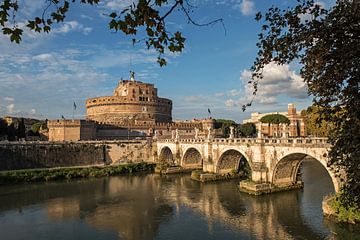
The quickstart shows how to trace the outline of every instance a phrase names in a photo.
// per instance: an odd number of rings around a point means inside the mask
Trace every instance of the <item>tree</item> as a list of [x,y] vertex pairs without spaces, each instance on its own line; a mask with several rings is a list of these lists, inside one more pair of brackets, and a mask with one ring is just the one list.
[[[194,7],[189,4],[187,0],[140,0],[135,3],[133,3],[126,7],[120,12],[113,12],[109,13],[109,26],[110,30],[119,31],[127,35],[133,36],[133,45],[140,40],[136,38],[139,30],[143,30],[146,37],[142,40],[149,49],[152,48],[158,52],[158,62],[161,66],[166,65],[166,60],[162,56],[167,48],[171,52],[180,52],[184,49],[185,40],[181,32],[177,31],[173,33],[167,30],[165,20],[170,14],[177,10],[183,12],[188,22],[197,26],[205,26],[214,24],[218,22],[223,22],[223,19],[217,19],[204,24],[200,24],[193,20],[190,14]],[[41,16],[36,16],[32,19],[27,21],[27,25],[25,27],[33,31],[41,33],[41,32],[50,33],[54,23],[63,22],[72,5],[70,4],[78,3],[92,5],[97,5],[101,0],[45,0],[47,5]],[[24,29],[16,24],[16,14],[19,8],[20,3],[16,0],[4,0],[0,6],[0,23],[4,35],[9,35],[12,42],[20,43],[22,35]]]
[[19,123],[18,126],[17,131],[17,135],[18,139],[24,139],[26,136],[26,129],[24,121],[24,118],[21,118]]
[[256,94],[258,83],[262,78],[262,70],[268,63],[286,64],[299,61],[301,66],[300,73],[302,77],[307,84],[309,93],[314,97],[314,104],[320,107],[321,117],[333,125],[333,130],[329,136],[329,142],[332,146],[329,153],[329,165],[337,172],[345,171],[346,175],[342,188],[340,200],[344,206],[360,208],[360,125],[360,40],[360,1],[350,0],[338,0],[330,9],[325,9],[311,0],[299,0],[295,6],[284,10],[274,7],[270,8],[265,14],[260,13],[256,14],[256,20],[261,21],[263,25],[257,45],[259,49],[257,57],[252,68],[253,76],[251,83],[254,87],[254,94]]
[[12,123],[8,126],[7,130],[7,134],[9,142],[10,141],[15,141],[16,139],[16,130],[13,123]]
[[323,111],[318,106],[314,105],[313,105],[304,110],[301,111],[301,116],[303,117],[306,127],[307,131],[307,135],[309,135],[317,137],[328,137],[333,128],[333,126],[329,122],[324,119],[324,116],[321,115]]
[[31,127],[31,131],[34,133],[38,134],[41,129],[47,129],[47,121],[42,121],[38,122],[32,125]]
[[290,120],[286,117],[284,115],[278,114],[268,114],[261,118],[260,121],[261,123],[278,124],[284,123],[285,124],[290,124]]
[[230,126],[234,126],[235,128],[236,124],[235,121],[231,120],[223,119],[215,119],[215,129],[222,129],[223,136],[227,138],[230,134]]
[[0,136],[3,136],[7,134],[7,123],[4,119],[0,118]]
[[256,127],[254,123],[247,123],[243,124],[239,124],[237,127],[238,134],[244,137],[251,137],[255,136],[256,132]]

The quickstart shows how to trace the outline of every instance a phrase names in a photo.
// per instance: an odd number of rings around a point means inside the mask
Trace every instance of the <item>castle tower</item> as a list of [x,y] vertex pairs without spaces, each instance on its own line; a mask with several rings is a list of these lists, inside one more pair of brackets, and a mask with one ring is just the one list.
[[87,119],[102,123],[114,125],[148,124],[153,124],[159,122],[163,122],[167,123],[172,122],[172,100],[158,97],[157,92],[157,88],[154,87],[154,84],[145,83],[135,80],[135,73],[130,70],[130,80],[120,80],[117,87],[113,90],[113,96],[108,96],[86,99]]
[[289,103],[288,106],[288,116],[292,116],[296,115],[296,109],[295,104],[291,103]]

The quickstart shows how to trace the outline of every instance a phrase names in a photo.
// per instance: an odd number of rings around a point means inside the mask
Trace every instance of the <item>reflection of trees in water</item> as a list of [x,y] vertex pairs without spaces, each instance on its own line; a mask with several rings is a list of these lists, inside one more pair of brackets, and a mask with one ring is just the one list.
[[351,240],[356,240],[360,239],[360,225],[358,224],[355,225],[351,224],[338,224],[331,220],[325,219],[324,218],[323,225],[330,229],[332,233],[335,233],[332,238],[327,238],[330,240],[342,240],[346,239]]
[[[228,184],[221,184],[219,185],[215,185],[217,194],[219,198],[219,202],[230,215],[235,217],[239,217],[245,215],[247,211],[246,207],[244,203],[244,199],[241,198],[240,193],[239,191],[234,191],[234,188]],[[234,181],[234,185],[238,183]]]
[[254,235],[259,239],[319,239],[325,236],[315,231],[304,221],[300,207],[302,203],[302,192],[292,191],[257,197],[241,193],[237,190],[237,182],[226,182],[203,184],[192,180],[187,176],[172,175],[163,177],[155,175],[140,177],[124,177],[105,179],[103,183],[103,187],[98,190],[101,194],[99,199],[90,204],[91,200],[81,199],[80,210],[93,209],[85,214],[85,221],[98,229],[119,231],[119,236],[129,239],[150,239],[156,237],[160,225],[169,221],[174,213],[174,206],[181,207],[188,207],[194,211],[206,216],[209,222],[219,221],[235,231],[246,232],[250,235]]
[[261,196],[252,196],[242,193],[234,194],[234,189],[218,185],[216,190],[219,201],[226,213],[232,216],[227,218],[228,223],[236,226],[240,229],[248,231],[255,234],[258,239],[298,239],[300,235],[306,239],[316,239],[321,237],[314,232],[308,226],[304,224],[301,216],[299,195],[293,191]]
[[177,203],[186,206],[206,216],[210,222],[214,220],[224,223],[232,229],[253,234],[259,239],[298,239],[300,235],[306,239],[317,239],[323,237],[315,232],[308,226],[302,220],[300,207],[301,201],[296,191],[286,192],[262,196],[252,196],[238,192],[236,182],[224,182],[213,184],[201,184],[197,186],[191,186],[185,179],[180,187],[186,189],[184,196],[177,198],[182,201]]
[[[293,236],[300,236],[306,239],[323,239],[329,232],[326,228],[321,228],[322,222],[322,216],[321,205],[323,197],[329,193],[334,191],[333,183],[326,169],[319,162],[314,159],[307,158],[302,164],[300,168],[302,173],[302,178],[305,186],[303,190],[297,190],[279,193],[267,196],[268,200],[272,202],[273,207],[277,220],[281,225],[286,226],[287,231],[292,233]],[[317,228],[313,230],[313,226],[317,226]]]
[[169,221],[173,214],[173,207],[167,204],[161,195],[164,193],[161,187],[160,181],[151,176],[122,176],[116,177],[97,179],[90,179],[83,181],[61,182],[46,184],[20,185],[16,188],[13,187],[5,188],[0,197],[0,209],[4,211],[15,208],[21,209],[29,205],[43,203],[46,208],[48,216],[51,220],[62,221],[72,219],[84,219],[90,225],[100,230],[116,230],[122,238],[129,239],[153,239],[157,234],[159,226],[163,223]]
[[100,201],[97,201],[97,207],[93,208],[92,212],[86,215],[85,219],[87,223],[99,229],[116,230],[121,238],[128,239],[151,239],[156,236],[161,223],[169,221],[173,214],[173,207],[164,202],[161,196],[161,189],[153,177],[139,176],[128,177],[110,178],[106,188],[107,192]]
[[[0,209],[7,210],[18,206],[46,202],[48,215],[52,219],[63,220],[81,218],[91,226],[99,230],[117,231],[120,238],[133,239],[154,239],[158,234],[159,226],[169,222],[174,214],[174,209],[188,208],[195,212],[204,216],[211,222],[220,222],[230,228],[258,239],[296,239],[300,238],[313,239],[322,238],[319,234],[306,224],[302,215],[303,195],[302,191],[294,191],[256,197],[238,192],[237,181],[202,184],[196,181],[192,181],[189,176],[169,175],[171,176],[147,175],[145,176],[124,176],[65,183],[30,185],[19,185],[18,187],[2,191],[0,198]],[[29,192],[26,187],[32,188]]]
[[178,206],[182,206],[202,215],[205,215],[209,223],[220,222],[226,225],[226,228],[230,228],[241,233],[246,233],[249,235],[255,235],[257,239],[275,239],[280,237],[280,239],[291,239],[293,238],[286,230],[283,226],[279,224],[274,216],[274,211],[270,200],[265,201],[260,196],[260,201],[255,197],[238,192],[237,181],[229,182],[223,182],[203,184],[192,180],[187,176],[180,177],[176,176],[170,176],[165,178],[163,183],[168,184],[169,178],[173,183],[164,188],[168,191],[167,200]]
[[68,182],[64,181],[47,183],[41,183],[23,184],[4,186],[1,187],[0,202],[0,212],[6,211],[10,209],[19,208],[25,207],[33,204],[37,204],[49,201],[55,199],[64,199],[73,198],[80,199],[78,198],[90,199],[95,198],[100,195],[99,189],[101,189],[103,185],[103,179],[88,179],[82,180]]

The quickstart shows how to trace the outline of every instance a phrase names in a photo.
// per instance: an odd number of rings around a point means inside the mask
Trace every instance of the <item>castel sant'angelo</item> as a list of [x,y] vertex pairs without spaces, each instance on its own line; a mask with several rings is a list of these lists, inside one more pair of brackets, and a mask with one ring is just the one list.
[[135,81],[134,75],[133,73],[130,80],[123,80],[119,81],[118,86],[114,89],[113,96],[100,97],[87,99],[86,103],[87,119],[98,122],[117,125],[123,122],[125,123],[129,120],[134,120],[135,123],[146,123],[153,124],[158,122],[171,123],[172,119],[172,101],[169,99],[157,97],[157,88],[152,84]]
[[105,96],[86,99],[86,119],[66,119],[50,120],[48,123],[50,141],[76,141],[81,140],[130,139],[148,136],[158,138],[193,137],[195,136],[201,138],[214,133],[213,127],[215,121],[211,119],[183,121],[172,122],[172,101],[169,99],[158,97],[157,90],[153,84],[145,83],[135,80],[135,75],[132,71],[130,80],[120,80],[117,87],[113,90],[113,96]]

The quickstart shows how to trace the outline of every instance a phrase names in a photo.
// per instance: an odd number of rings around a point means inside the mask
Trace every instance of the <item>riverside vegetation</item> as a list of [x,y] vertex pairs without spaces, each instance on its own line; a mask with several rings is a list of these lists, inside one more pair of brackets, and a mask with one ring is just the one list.
[[40,169],[32,169],[8,171],[4,172],[0,172],[0,184],[16,183],[27,182],[40,182],[58,180],[66,180],[83,178],[100,177],[111,176],[129,173],[153,172],[156,164],[142,162],[141,163],[110,166],[98,166],[86,167],[64,168]]
[[340,194],[332,194],[325,197],[324,201],[326,205],[326,207],[330,209],[324,214],[327,215],[331,218],[338,222],[342,222],[351,223],[353,224],[360,223],[360,213],[357,209],[357,208],[353,206],[345,207],[341,200]]

